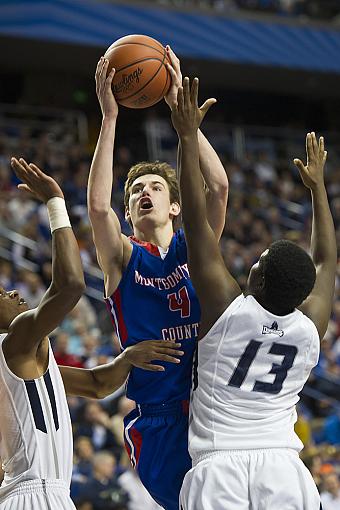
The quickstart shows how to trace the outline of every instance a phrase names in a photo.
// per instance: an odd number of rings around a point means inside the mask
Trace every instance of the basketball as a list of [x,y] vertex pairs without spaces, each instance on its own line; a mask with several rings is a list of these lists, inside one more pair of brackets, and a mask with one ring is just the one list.
[[114,42],[107,50],[104,56],[109,60],[108,74],[113,66],[116,70],[112,85],[114,94],[118,103],[130,108],[146,108],[155,104],[161,100],[168,91],[171,83],[171,77],[165,65],[169,61],[167,57],[165,48],[156,40],[150,37],[143,35],[130,35],[121,38]]

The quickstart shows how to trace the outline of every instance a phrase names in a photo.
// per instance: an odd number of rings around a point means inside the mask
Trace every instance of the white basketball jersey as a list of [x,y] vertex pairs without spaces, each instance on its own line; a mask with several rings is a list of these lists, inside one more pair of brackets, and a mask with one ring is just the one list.
[[317,330],[311,320],[298,310],[284,316],[276,316],[266,310],[251,296],[239,295],[225,311],[198,345],[197,374],[194,367],[194,380],[190,410],[189,452],[194,459],[207,452],[221,450],[270,448],[288,447],[299,450],[304,446],[293,430],[297,418],[295,406],[299,399],[298,395],[308,378],[311,370],[317,363],[319,355],[319,338]]
[[1,405],[0,420],[0,456],[5,474],[3,482],[0,488],[0,503],[6,496],[18,483],[30,480],[40,479],[61,479],[69,485],[71,480],[73,447],[71,421],[62,378],[54,357],[51,347],[49,345],[49,361],[48,368],[45,374],[39,378],[27,381],[19,378],[11,372],[6,363],[3,352],[2,344],[7,334],[0,334],[0,401]]

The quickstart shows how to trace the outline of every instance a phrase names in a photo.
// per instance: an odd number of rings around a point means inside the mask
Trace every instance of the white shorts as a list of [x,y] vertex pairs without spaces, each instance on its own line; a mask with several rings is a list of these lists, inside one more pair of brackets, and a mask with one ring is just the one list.
[[268,449],[266,450],[241,450],[210,453],[200,459],[186,475],[183,482],[180,496],[181,510],[320,510],[320,497],[316,486],[310,473],[294,450],[284,449]]
[[43,485],[42,480],[32,480],[20,483],[12,489],[0,503],[0,510],[77,510],[70,497],[70,492],[69,488],[65,482],[61,480],[45,480]]

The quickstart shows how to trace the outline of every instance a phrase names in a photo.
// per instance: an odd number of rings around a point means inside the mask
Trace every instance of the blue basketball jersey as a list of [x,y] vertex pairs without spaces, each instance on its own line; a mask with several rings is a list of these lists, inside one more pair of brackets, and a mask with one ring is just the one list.
[[162,259],[158,247],[148,243],[144,243],[132,238],[133,250],[130,260],[117,289],[112,296],[105,300],[116,330],[122,349],[145,340],[170,340],[181,343],[181,349],[185,352],[179,364],[164,362],[155,362],[165,367],[165,372],[151,372],[136,368],[132,368],[127,385],[127,396],[138,403],[158,404],[171,401],[188,400],[190,395],[193,355],[198,334],[200,315],[199,303],[189,276],[187,261],[187,250],[183,230],[179,229],[174,235],[166,256]]

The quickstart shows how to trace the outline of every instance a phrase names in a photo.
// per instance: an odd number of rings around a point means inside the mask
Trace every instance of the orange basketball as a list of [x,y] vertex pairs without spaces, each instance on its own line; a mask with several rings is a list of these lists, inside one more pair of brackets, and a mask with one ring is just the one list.
[[104,56],[109,60],[108,74],[113,66],[116,70],[112,85],[114,94],[118,103],[130,108],[144,108],[152,106],[162,99],[169,89],[171,82],[171,77],[165,65],[169,61],[167,57],[165,48],[156,40],[150,37],[142,35],[130,35],[121,38],[114,42],[107,50]]

